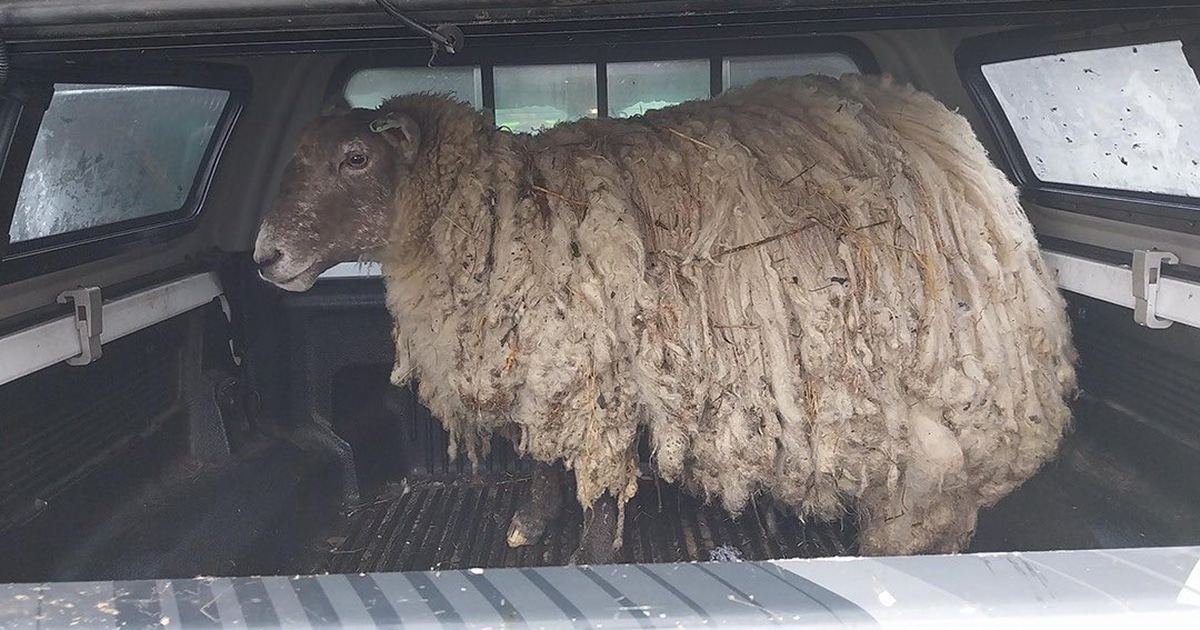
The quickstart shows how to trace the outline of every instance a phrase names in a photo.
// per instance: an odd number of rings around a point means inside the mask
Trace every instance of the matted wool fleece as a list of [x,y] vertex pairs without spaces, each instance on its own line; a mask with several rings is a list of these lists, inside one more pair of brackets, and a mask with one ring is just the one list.
[[777,79],[626,120],[582,120],[530,135],[493,130],[467,106],[433,95],[396,97],[380,109],[410,114],[423,129],[421,162],[397,195],[394,231],[383,261],[397,338],[396,384],[418,378],[420,397],[451,432],[455,447],[475,461],[493,433],[511,437],[521,453],[549,462],[560,459],[576,474],[579,501],[587,506],[607,492],[625,501],[636,491],[638,435],[648,432],[657,474],[736,512],[762,493],[805,516],[832,520],[852,509],[862,521],[861,549],[866,554],[958,550],[974,530],[977,507],[990,505],[1031,476],[1055,451],[1070,422],[1066,401],[1074,391],[1074,355],[1062,299],[1048,274],[1014,188],[991,162],[966,121],[923,93],[883,77]]

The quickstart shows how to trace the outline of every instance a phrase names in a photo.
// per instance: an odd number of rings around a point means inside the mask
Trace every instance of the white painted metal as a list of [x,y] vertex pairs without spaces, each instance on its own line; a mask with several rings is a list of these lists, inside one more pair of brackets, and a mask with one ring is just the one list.
[[218,276],[211,272],[191,276],[167,283],[105,304],[104,309],[105,328],[101,337],[104,344],[206,304],[224,293]]
[[347,263],[340,263],[332,267],[320,275],[320,279],[331,278],[374,277],[381,277],[382,273],[380,264],[375,262],[349,262]]
[[1133,309],[1135,303],[1131,288],[1132,272],[1129,267],[1113,265],[1065,254],[1043,251],[1043,257],[1062,289]]
[[[135,294],[107,302],[103,306],[104,329],[101,337],[102,343],[107,343],[208,303],[223,294],[217,275],[213,273],[195,275],[157,286]],[[80,340],[73,317],[64,317],[0,338],[0,385],[82,354]],[[1109,264],[1061,253],[1046,251],[1044,257],[1062,289],[1133,309],[1135,305],[1130,267]],[[1159,283],[1156,313],[1160,318],[1200,328],[1200,284],[1165,276]],[[322,277],[374,277],[380,274],[378,264],[347,263],[333,268]]]
[[62,318],[23,330],[0,339],[0,385],[81,354],[80,340],[76,330],[74,318]]
[[[1062,289],[1133,309],[1135,305],[1133,290],[1133,270],[1128,266],[1110,264],[1062,253],[1045,251],[1043,256]],[[1200,284],[1171,277],[1162,277],[1158,285],[1156,314],[1158,318],[1200,328]]]
[[[219,280],[215,273],[205,273],[190,276],[153,287],[103,304],[104,327],[101,336],[101,343],[110,342],[209,303],[223,293]],[[0,384],[6,383],[39,370],[80,355],[82,351],[74,317],[68,316],[28,328],[0,339]]]
[[81,354],[67,360],[67,364],[75,366],[87,365],[102,356],[102,345],[101,341],[103,326],[102,294],[100,287],[83,287],[66,291],[57,296],[57,302],[63,304],[71,304],[75,312],[75,326],[80,338]]
[[1173,321],[1157,318],[1158,290],[1162,278],[1161,271],[1164,264],[1178,264],[1178,258],[1174,253],[1150,250],[1135,250],[1133,254],[1132,277],[1131,289],[1135,300],[1134,319],[1140,325],[1154,329],[1164,329],[1170,327]]

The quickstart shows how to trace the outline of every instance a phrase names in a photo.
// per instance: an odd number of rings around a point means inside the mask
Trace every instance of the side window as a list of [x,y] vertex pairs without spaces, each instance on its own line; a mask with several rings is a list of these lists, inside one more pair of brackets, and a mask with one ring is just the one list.
[[711,76],[709,59],[692,60],[617,62],[606,64],[607,78],[608,112],[612,118],[621,118],[639,115],[651,110],[709,97]]
[[41,239],[61,237],[69,242],[71,233],[88,231],[151,217],[174,217],[188,209],[202,164],[230,99],[229,91],[189,87],[127,85],[57,84],[37,135],[8,236],[15,252],[36,250]]
[[595,64],[565,64],[557,65],[500,66],[494,68],[495,102],[495,119],[497,126],[516,132],[530,132],[566,121],[598,116],[596,68]]
[[1185,57],[1179,40],[1049,55],[981,65],[982,73],[1010,126],[1032,176],[1039,182],[1174,196],[1200,197],[1200,125],[1195,114],[1200,104],[1200,83]]
[[482,77],[480,68],[476,66],[437,68],[371,68],[355,72],[346,83],[343,94],[348,103],[355,108],[375,109],[385,100],[393,96],[426,92],[448,94],[477,108],[482,108]]
[[845,74],[859,73],[860,69],[851,57],[842,53],[812,53],[808,54],[743,57],[729,57],[722,60],[723,85],[726,89],[748,85],[762,79],[771,78],[780,78],[811,74],[823,75],[837,78]]

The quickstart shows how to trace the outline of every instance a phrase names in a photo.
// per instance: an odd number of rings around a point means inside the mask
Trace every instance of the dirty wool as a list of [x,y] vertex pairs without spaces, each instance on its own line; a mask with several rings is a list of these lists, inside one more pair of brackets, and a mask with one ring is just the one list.
[[856,514],[863,554],[957,551],[971,538],[978,510],[1006,495],[1053,457],[1071,421],[1066,402],[1075,388],[1074,355],[1064,308],[1012,186],[989,159],[967,122],[928,95],[883,77],[773,79],[630,119],[577,121],[531,135],[495,130],[467,106],[436,95],[398,96],[380,107],[415,118],[424,132],[418,165],[396,195],[390,244],[382,255],[396,339],[395,384],[417,379],[421,398],[452,433],[455,452],[476,461],[494,434],[510,438],[521,453],[549,462],[560,460],[576,475],[578,498],[585,507],[609,493],[622,505],[636,493],[638,436],[648,435],[655,474],[736,513],[756,499],[782,504],[803,518],[833,519]]

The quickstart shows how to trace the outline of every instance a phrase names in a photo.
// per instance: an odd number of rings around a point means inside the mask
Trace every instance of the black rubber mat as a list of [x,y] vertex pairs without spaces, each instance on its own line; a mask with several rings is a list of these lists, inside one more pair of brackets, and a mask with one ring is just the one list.
[[[454,481],[428,480],[409,485],[392,486],[373,501],[349,512],[343,528],[328,539],[329,548],[314,568],[314,572],[348,573],[378,571],[448,570],[452,569],[549,566],[567,564],[577,547],[581,516],[578,506],[571,502],[538,544],[516,549],[509,548],[505,541],[509,521],[528,489],[527,478],[511,478],[499,482],[464,479]],[[808,524],[764,510],[748,510],[736,519],[717,506],[705,505],[680,492],[675,486],[645,482],[628,509],[621,561],[646,563],[720,560],[816,557],[850,554],[853,534],[849,524]]]
[[108,461],[124,455],[133,441],[160,428],[168,412],[178,408],[180,327],[177,322],[168,322],[105,346],[104,361],[85,366],[72,366],[62,363],[0,387],[0,471],[0,532],[37,515],[51,503],[60,503],[60,493]]

